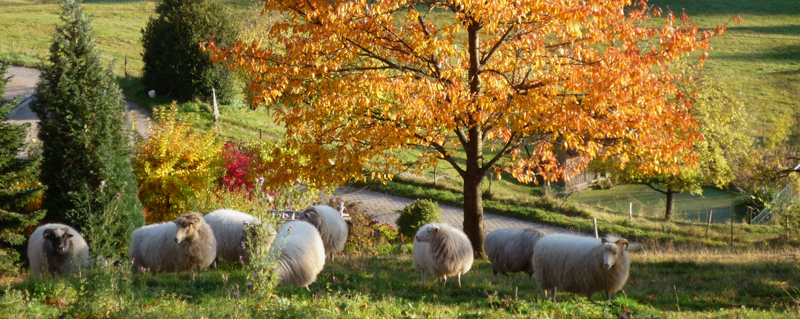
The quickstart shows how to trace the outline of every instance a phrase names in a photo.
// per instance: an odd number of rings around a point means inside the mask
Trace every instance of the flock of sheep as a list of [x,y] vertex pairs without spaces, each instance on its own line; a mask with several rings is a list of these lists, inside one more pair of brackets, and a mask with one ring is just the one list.
[[[204,216],[198,213],[183,215],[174,221],[144,226],[133,232],[129,254],[132,261],[132,271],[179,272],[204,269],[221,260],[249,262],[251,249],[258,248],[269,252],[265,260],[274,265],[272,270],[282,285],[289,284],[307,288],[322,270],[326,261],[343,250],[348,233],[348,226],[338,211],[329,206],[319,205],[309,208],[299,214],[297,219],[284,222],[277,234],[273,227],[248,214],[228,209],[217,210]],[[536,277],[536,282],[544,297],[555,301],[556,289],[586,295],[590,299],[596,292],[605,292],[607,299],[624,286],[629,274],[630,259],[627,253],[628,240],[611,235],[599,239],[565,234],[548,234],[540,230],[527,228],[506,228],[493,231],[486,235],[484,248],[495,273],[523,272]],[[462,275],[469,271],[473,263],[474,250],[465,234],[460,230],[447,224],[433,223],[421,227],[414,238],[413,263],[415,269],[421,271],[424,284],[426,272],[437,277],[444,286],[448,276],[456,276],[460,288]],[[31,273],[35,275],[45,273],[70,274],[80,267],[88,267],[89,248],[82,236],[73,228],[60,224],[47,224],[36,229],[29,242],[28,251]]]

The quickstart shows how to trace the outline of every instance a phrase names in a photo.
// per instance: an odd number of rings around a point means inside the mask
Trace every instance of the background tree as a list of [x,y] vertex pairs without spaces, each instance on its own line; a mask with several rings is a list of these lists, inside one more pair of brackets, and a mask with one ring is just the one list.
[[[6,122],[12,109],[19,101],[18,99],[4,103],[0,101],[0,274],[16,273],[16,267],[14,263],[18,261],[20,255],[17,251],[27,239],[22,232],[28,227],[36,225],[46,212],[40,208],[43,187],[38,180],[40,158],[33,152],[29,152],[29,159],[16,158],[25,147],[24,140],[28,131],[28,125],[13,125]],[[8,68],[8,64],[0,62],[0,97],[4,96],[6,86],[11,78],[5,76]]]
[[237,95],[234,73],[222,66],[213,64],[208,55],[200,50],[200,43],[207,41],[209,36],[213,36],[219,43],[229,44],[236,38],[238,30],[228,7],[215,1],[207,0],[163,0],[156,7],[156,14],[142,31],[143,55],[143,80],[148,89],[154,89],[160,94],[166,94],[171,97],[184,100],[196,98],[207,101],[211,99],[212,87],[223,104],[229,102]]
[[638,171],[634,168],[644,164],[641,162],[652,158],[633,158],[631,164],[620,168],[612,157],[592,164],[592,169],[597,172],[609,173],[616,184],[642,184],[666,196],[665,221],[671,219],[675,194],[686,192],[702,194],[702,185],[712,184],[726,189],[735,178],[734,171],[742,169],[741,165],[750,153],[753,140],[748,128],[753,119],[749,116],[743,100],[726,91],[711,77],[697,69],[687,69],[689,76],[686,82],[678,84],[681,89],[691,93],[688,99],[692,105],[691,114],[698,123],[699,131],[703,138],[694,140],[693,148],[685,155],[696,157],[696,164],[689,162],[682,165],[677,173],[669,172],[650,174]]
[[[283,14],[285,18],[271,27],[268,44],[237,42],[226,48],[213,42],[206,46],[214,60],[246,71],[257,79],[250,84],[255,104],[282,104],[276,111],[277,119],[287,126],[287,143],[298,152],[275,167],[289,173],[277,175],[269,182],[284,183],[300,176],[305,184],[335,184],[362,177],[362,169],[385,171],[378,177],[391,178],[391,173],[407,167],[392,151],[414,148],[421,151],[416,169],[424,169],[440,158],[454,167],[464,182],[464,230],[474,247],[483,247],[482,192],[483,173],[505,171],[521,182],[534,182],[538,176],[548,182],[566,174],[564,168],[556,162],[553,146],[557,142],[590,160],[605,148],[604,156],[615,156],[623,164],[636,157],[662,158],[637,167],[640,171],[676,172],[697,135],[688,107],[672,83],[678,76],[667,66],[687,53],[706,50],[708,38],[724,29],[698,31],[683,14],[679,23],[670,12],[663,27],[653,29],[640,23],[661,11],[648,9],[646,3],[623,0],[557,1],[427,1],[423,0],[383,1],[265,0],[265,11]],[[520,148],[531,144],[533,157],[520,157]]]
[[[65,0],[61,17],[62,24],[56,27],[56,34],[50,50],[49,62],[42,71],[36,93],[37,99],[30,105],[40,120],[39,138],[42,142],[43,159],[40,179],[46,187],[44,205],[47,210],[46,220],[65,222],[81,230],[86,227],[103,227],[111,233],[111,238],[87,238],[91,246],[102,241],[113,240],[113,251],[104,252],[110,254],[121,253],[126,246],[132,230],[144,223],[141,206],[137,197],[137,186],[131,166],[132,142],[133,133],[125,113],[127,106],[110,70],[102,65],[88,21],[78,0]],[[98,226],[102,212],[106,214],[113,203],[113,223]]]

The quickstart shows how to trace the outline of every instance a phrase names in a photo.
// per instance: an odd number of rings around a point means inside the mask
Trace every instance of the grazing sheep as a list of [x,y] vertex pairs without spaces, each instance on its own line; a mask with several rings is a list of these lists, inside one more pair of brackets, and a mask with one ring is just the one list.
[[317,275],[322,271],[325,263],[325,252],[322,239],[315,227],[309,223],[295,220],[284,223],[271,249],[267,262],[271,262],[277,260],[274,269],[281,285],[291,284],[300,287],[304,287],[308,289],[308,285],[316,280]]
[[589,299],[596,292],[605,291],[607,297],[610,301],[610,294],[619,291],[624,285],[629,275],[630,261],[627,251],[628,240],[612,235],[606,235],[602,240],[588,237],[558,234],[546,236],[539,240],[534,249],[533,266],[535,272],[537,284],[546,299],[551,291],[551,299],[555,301],[556,289],[579,294],[586,294]]
[[[246,244],[249,233],[252,242],[267,243],[264,249],[268,250],[274,236],[274,228],[267,224],[261,224],[260,220],[248,214],[229,209],[221,209],[212,212],[204,216],[204,220],[212,230],[216,240],[217,248],[216,258],[231,261],[237,261],[242,260],[249,263],[250,254]],[[257,239],[252,235],[257,235],[255,228],[247,227],[250,225],[260,225],[266,229],[267,238]]]
[[523,272],[528,274],[532,277],[534,272],[531,262],[534,248],[538,240],[546,234],[541,230],[530,228],[504,228],[492,231],[485,236],[484,245],[487,256],[493,267],[493,274],[496,276],[499,272],[505,275],[509,272]]
[[425,282],[425,272],[428,272],[437,277],[442,279],[442,286],[446,284],[447,276],[457,276],[459,288],[461,285],[461,274],[465,273],[470,270],[473,262],[473,250],[470,241],[462,231],[447,224],[433,223],[424,226],[420,228],[415,237],[414,244],[414,268],[422,271],[423,283]]
[[32,234],[28,244],[28,255],[30,266],[30,272],[34,275],[40,275],[46,272],[62,275],[66,275],[71,274],[78,269],[82,267],[87,267],[90,265],[89,254],[89,248],[83,237],[74,228],[61,224],[47,224],[37,228]]
[[174,221],[140,227],[133,232],[129,255],[133,261],[132,272],[139,270],[148,269],[155,272],[177,272],[206,269],[216,258],[217,244],[212,230],[199,213],[193,213],[186,215],[182,215]]
[[348,228],[347,224],[340,213],[332,207],[325,205],[317,205],[307,209],[299,214],[297,219],[305,221],[313,225],[318,231],[323,241],[327,258],[332,258],[335,253],[341,252],[344,248],[348,233]]

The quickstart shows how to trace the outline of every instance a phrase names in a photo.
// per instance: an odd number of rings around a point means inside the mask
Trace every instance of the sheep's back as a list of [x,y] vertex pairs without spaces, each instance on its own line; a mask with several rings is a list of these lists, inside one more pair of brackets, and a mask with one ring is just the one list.
[[322,225],[318,230],[325,246],[326,254],[329,255],[343,251],[346,241],[348,233],[348,226],[339,212],[330,206],[324,205],[312,206],[318,213],[322,221]]
[[272,246],[270,256],[278,256],[276,266],[279,279],[281,284],[292,284],[301,287],[307,286],[315,280],[317,275],[321,272],[324,266],[325,258],[325,253],[323,241],[316,228],[312,225],[303,221],[292,221],[284,224],[281,229]]
[[470,270],[474,259],[472,247],[468,238],[461,230],[446,224],[438,224],[440,230],[435,241],[430,244],[430,250],[434,265],[434,275],[438,277],[445,276],[450,276],[465,273]]
[[526,272],[530,273],[533,271],[531,261],[533,254],[533,250],[538,240],[545,234],[538,230],[530,228],[505,228],[493,231],[486,235],[484,245],[487,256],[496,271],[503,272]]
[[605,283],[600,280],[604,277],[603,270],[601,240],[588,237],[569,235],[550,235],[544,237],[537,242],[534,249],[533,264],[537,282],[545,290],[556,286],[560,290],[575,293],[586,293],[595,292]]
[[246,256],[246,252],[242,249],[240,244],[244,229],[244,223],[256,224],[260,221],[251,215],[237,211],[228,209],[221,209],[212,212],[204,216],[204,220],[212,229],[216,242],[217,250],[216,254],[219,259],[234,261],[238,261],[240,256]]
[[157,268],[165,272],[177,271],[177,265],[183,263],[183,256],[179,253],[177,245],[174,240],[177,230],[177,226],[172,222],[166,222],[164,223],[148,225],[136,229],[132,234],[131,245],[129,254],[130,258],[134,259],[134,265],[138,265],[145,268]]

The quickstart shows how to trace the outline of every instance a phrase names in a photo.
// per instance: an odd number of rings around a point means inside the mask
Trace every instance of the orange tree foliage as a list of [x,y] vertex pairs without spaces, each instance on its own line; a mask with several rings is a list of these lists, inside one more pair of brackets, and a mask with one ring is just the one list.
[[217,134],[212,131],[205,133],[194,132],[189,124],[177,118],[177,109],[174,104],[168,108],[157,109],[154,113],[155,123],[148,123],[148,139],[137,142],[133,164],[139,187],[139,198],[146,210],[145,217],[148,224],[158,222],[173,220],[182,214],[186,213],[201,192],[214,187],[217,180],[224,171],[221,154],[224,143],[216,141]]
[[[287,143],[301,161],[284,161],[280,166],[294,173],[276,177],[272,182],[285,182],[297,177],[311,183],[338,183],[362,176],[362,169],[390,172],[405,169],[408,164],[393,156],[394,150],[414,148],[422,151],[416,168],[423,169],[440,159],[450,163],[464,180],[464,229],[475,247],[483,247],[481,187],[484,173],[505,171],[522,182],[568,177],[571,173],[553,156],[556,143],[588,160],[599,155],[616,157],[622,165],[631,158],[652,158],[637,169],[656,172],[676,171],[679,163],[695,161],[688,151],[698,135],[686,101],[673,84],[680,77],[668,67],[693,51],[707,59],[708,38],[725,30],[700,30],[682,13],[679,20],[669,11],[662,27],[647,27],[645,21],[662,14],[645,3],[626,0],[526,0],[444,1],[265,0],[265,12],[280,13],[284,18],[273,25],[263,43],[239,41],[224,49],[211,42],[203,46],[215,61],[246,72],[254,80],[249,84],[256,104],[282,104],[276,111],[277,119],[287,125]],[[527,145],[534,147],[530,157],[519,151]]]

